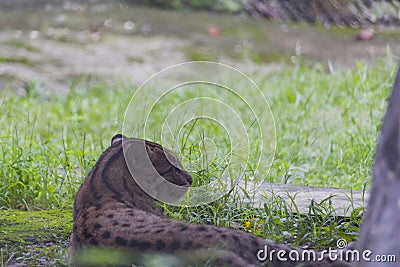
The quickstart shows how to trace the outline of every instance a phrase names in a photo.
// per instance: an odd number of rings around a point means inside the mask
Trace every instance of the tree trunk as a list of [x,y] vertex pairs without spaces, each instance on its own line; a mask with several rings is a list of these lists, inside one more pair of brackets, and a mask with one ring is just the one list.
[[319,22],[324,24],[345,25],[356,27],[363,27],[374,23],[381,24],[399,24],[399,16],[400,2],[397,0],[388,1],[374,0],[249,0],[245,5],[245,10],[251,15],[255,17],[264,17],[268,19],[292,21],[315,22]]
[[[358,248],[360,252],[367,250],[372,250],[371,259],[374,259],[375,255],[395,255],[398,262],[400,259],[400,177],[400,68],[397,74],[389,104],[383,123],[375,159],[372,186],[370,198],[363,225],[360,230],[360,234],[358,244]],[[356,266],[387,266],[389,263],[381,262],[366,262],[362,261]]]

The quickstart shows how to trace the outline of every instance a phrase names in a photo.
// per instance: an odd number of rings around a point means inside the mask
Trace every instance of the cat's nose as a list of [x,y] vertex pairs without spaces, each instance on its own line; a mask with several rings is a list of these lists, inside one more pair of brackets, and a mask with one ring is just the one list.
[[187,174],[187,181],[189,184],[189,186],[191,186],[193,182],[193,179],[191,175],[189,174]]

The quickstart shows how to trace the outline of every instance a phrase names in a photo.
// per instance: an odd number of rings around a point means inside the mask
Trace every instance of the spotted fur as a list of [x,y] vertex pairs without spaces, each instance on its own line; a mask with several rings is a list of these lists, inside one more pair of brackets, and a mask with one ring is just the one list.
[[[264,264],[257,259],[257,252],[266,245],[270,249],[290,251],[288,246],[267,241],[248,233],[237,230],[207,225],[194,225],[165,218],[157,207],[156,200],[145,193],[133,179],[125,161],[122,143],[145,142],[147,152],[158,173],[162,174],[165,179],[173,183],[187,188],[192,184],[192,178],[183,168],[173,153],[165,150],[158,144],[151,142],[117,135],[113,137],[111,146],[103,153],[78,191],[75,202],[73,215],[74,223],[69,250],[70,254],[70,265],[80,266],[85,265],[74,260],[79,251],[92,247],[116,248],[127,252],[136,257],[131,257],[129,264],[137,263],[142,255],[151,254],[168,255],[177,260],[177,266],[202,266],[207,263],[213,266],[258,266]],[[306,263],[301,266],[348,266],[344,263],[331,263],[326,260],[321,263]],[[296,266],[295,261],[279,262],[276,258],[267,266]],[[136,179],[150,179],[147,177],[136,177]],[[175,164],[169,163],[172,158]]]

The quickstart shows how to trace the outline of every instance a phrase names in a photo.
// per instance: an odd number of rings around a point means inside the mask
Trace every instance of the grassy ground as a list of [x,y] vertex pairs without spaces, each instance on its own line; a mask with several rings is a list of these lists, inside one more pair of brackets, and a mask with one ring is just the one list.
[[0,222],[0,239],[1,249],[0,266],[6,266],[14,263],[25,264],[32,266],[44,265],[47,266],[65,266],[67,262],[66,253],[67,242],[72,226],[72,215],[71,210],[62,210],[28,211],[6,210],[8,211],[1,211]]
[[[26,86],[26,96],[18,96],[13,92],[4,92],[0,100],[0,151],[2,160],[0,164],[0,205],[1,209],[0,232],[1,263],[18,262],[41,264],[52,262],[58,265],[64,265],[65,242],[72,223],[69,218],[75,193],[83,179],[115,133],[121,132],[125,111],[136,88],[125,86],[92,85],[89,78],[85,77],[76,81],[68,94],[62,95],[49,94],[33,83]],[[369,185],[377,136],[396,68],[394,61],[390,59],[381,59],[368,67],[358,63],[356,69],[349,71],[333,70],[327,71],[319,64],[309,67],[299,63],[286,66],[278,71],[256,73],[251,77],[259,86],[268,99],[275,120],[276,130],[276,150],[270,171],[255,171],[251,163],[245,173],[245,179],[263,179],[273,182],[316,186],[361,189]],[[269,199],[264,209],[255,210],[245,205],[246,201],[235,194],[231,194],[211,204],[194,208],[164,207],[168,216],[193,223],[207,223],[239,228],[267,238],[292,244],[319,248],[335,245],[338,238],[345,238],[348,242],[356,238],[360,221],[359,210],[355,210],[351,218],[344,220],[333,217],[328,198],[325,203],[312,203],[309,214],[299,215],[278,197]],[[211,164],[203,170],[191,170],[196,179],[206,179],[218,175],[221,166]],[[223,135],[223,131],[205,123],[199,135],[202,141],[217,135]],[[206,152],[195,146],[196,140],[189,145],[194,149],[182,150],[183,162],[189,164],[194,155],[184,155],[191,151]],[[44,254],[36,257],[30,246],[38,243]],[[268,167],[270,163],[261,161],[261,167]],[[26,214],[11,209],[32,211]],[[161,116],[152,123],[162,123]],[[257,102],[256,96],[249,103]]]

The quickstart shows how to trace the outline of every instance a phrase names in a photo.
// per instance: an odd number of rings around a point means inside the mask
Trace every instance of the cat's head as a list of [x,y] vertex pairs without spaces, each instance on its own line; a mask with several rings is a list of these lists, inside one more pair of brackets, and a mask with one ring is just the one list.
[[112,139],[112,146],[122,145],[124,152],[124,157],[130,173],[134,180],[144,191],[157,200],[168,203],[175,203],[184,195],[192,183],[192,177],[184,168],[176,156],[173,152],[164,148],[159,144],[146,140],[134,138],[128,138],[120,134],[116,134]]

